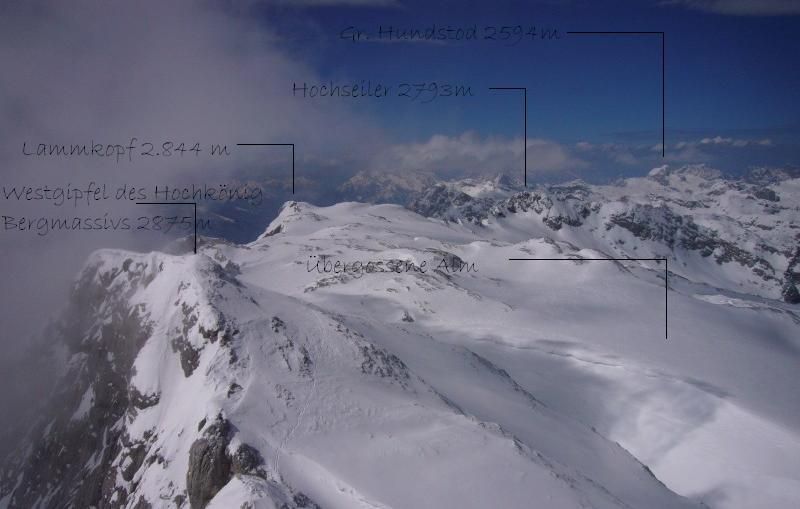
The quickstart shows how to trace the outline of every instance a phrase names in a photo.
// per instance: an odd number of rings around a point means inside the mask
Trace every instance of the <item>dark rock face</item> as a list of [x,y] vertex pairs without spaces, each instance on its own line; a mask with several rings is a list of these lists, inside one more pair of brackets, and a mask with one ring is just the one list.
[[130,460],[122,470],[122,476],[124,480],[131,481],[136,473],[142,465],[145,459],[147,452],[147,442],[136,442],[136,443],[131,444],[124,456]]
[[687,250],[696,251],[702,256],[707,257],[714,255],[714,260],[719,264],[734,262],[749,268],[764,280],[775,280],[775,269],[768,261],[749,252],[730,242],[719,237],[716,231],[697,225],[690,216],[680,216],[665,208],[657,216],[655,207],[645,206],[638,209],[612,216],[606,228],[617,226],[629,231],[638,238],[645,240],[652,240],[660,242],[671,248],[680,247]]
[[191,509],[203,509],[223,487],[236,475],[252,475],[266,479],[266,473],[263,469],[264,460],[258,450],[246,444],[241,444],[231,456],[228,451],[233,433],[233,428],[229,421],[218,415],[215,420],[205,428],[202,438],[197,439],[190,448],[187,475],[187,492]]
[[440,215],[452,207],[462,207],[474,201],[472,197],[460,191],[452,189],[442,184],[438,184],[429,188],[411,201],[408,206],[409,209],[424,216],[433,217],[442,217]]
[[798,290],[798,285],[800,285],[800,247],[798,247],[790,260],[786,271],[784,275],[784,284],[782,290],[782,297],[785,302],[792,304],[800,304],[800,290]]
[[[676,244],[681,230],[692,231],[696,227],[691,222],[691,218],[685,218],[675,214],[667,207],[655,207],[646,205],[637,207],[631,210],[613,215],[606,225],[606,229],[610,229],[615,226],[628,230],[636,237],[643,240],[652,240],[661,242],[672,248]],[[713,247],[709,252],[713,251]]]
[[265,477],[265,474],[260,467],[264,464],[264,460],[258,450],[246,444],[241,444],[234,454],[231,461],[231,469],[234,474],[249,475],[255,475]]
[[800,177],[800,167],[787,167],[785,168],[756,168],[749,171],[745,178],[746,181],[756,184],[763,185],[778,183],[784,180]]
[[271,327],[273,331],[273,332],[277,333],[286,329],[286,326],[284,322],[279,317],[275,316],[271,318]]
[[190,377],[199,364],[200,350],[196,349],[183,337],[174,338],[171,344],[174,351],[179,354],[181,367],[186,377]]
[[785,283],[782,291],[782,295],[783,299],[786,303],[793,304],[800,304],[800,291],[795,284],[787,282]]
[[405,387],[410,377],[407,367],[400,358],[395,355],[388,352],[371,344],[362,344],[360,348],[362,359],[361,369],[362,373],[376,376],[396,382]]
[[[557,232],[563,225],[574,226],[582,226],[582,220],[591,215],[592,209],[585,201],[588,197],[588,190],[582,185],[561,186],[553,189],[552,196],[543,192],[520,192],[500,201],[489,198],[474,198],[462,192],[441,184],[429,189],[419,195],[409,204],[408,208],[424,216],[440,218],[452,222],[462,221],[474,224],[480,224],[491,218],[502,218],[512,214],[531,211],[543,216],[542,222],[551,229]],[[567,206],[559,213],[555,207],[558,202]]]
[[230,425],[228,421],[219,417],[216,421],[207,427],[202,437],[192,444],[189,455],[189,465],[187,473],[187,492],[192,509],[203,509],[217,492],[229,482],[233,474],[232,469],[232,462],[226,451],[230,440]]
[[776,192],[770,188],[762,187],[763,188],[758,188],[754,191],[753,195],[757,198],[773,202],[777,202],[781,200],[780,199]]
[[294,339],[288,332],[285,324],[279,317],[273,316],[271,322],[271,328],[273,332],[282,337],[277,344],[277,349],[289,371],[297,371],[301,375],[306,377],[311,376],[311,372],[313,365],[313,361],[307,349],[302,345],[297,344]]
[[192,374],[199,364],[199,359],[200,351],[191,345],[188,338],[189,332],[198,322],[198,317],[196,313],[195,306],[188,306],[185,302],[181,304],[181,311],[183,315],[182,326],[180,329],[175,331],[176,335],[171,341],[171,345],[173,352],[178,353],[182,369],[187,379]]
[[270,237],[278,234],[282,232],[283,230],[283,225],[281,224],[269,231],[263,234],[263,237]]
[[141,394],[134,386],[129,389],[129,398],[133,406],[137,409],[142,410],[157,405],[160,400],[160,394]]
[[145,497],[140,496],[136,504],[133,509],[152,509],[152,505],[143,498]]
[[[0,478],[0,496],[11,494],[9,507],[32,507],[39,503],[45,508],[74,507],[116,508],[127,505],[128,491],[115,487],[116,475],[132,478],[133,471],[120,471],[114,461],[121,455],[129,456],[133,462],[141,464],[148,445],[131,443],[122,427],[116,425],[127,413],[148,405],[154,397],[142,397],[129,389],[135,357],[153,330],[143,309],[128,306],[126,293],[120,289],[149,284],[151,275],[146,264],[126,260],[122,267],[103,271],[99,265],[87,268],[73,290],[73,296],[56,333],[73,357],[81,360],[72,365],[50,400],[51,413],[32,428],[30,436],[34,445],[29,455],[21,454],[7,464]],[[117,285],[121,278],[127,279],[128,285]]]
[[[294,503],[294,507],[298,508],[309,509],[321,509],[319,505],[312,501],[309,497],[302,493],[299,492],[293,495],[292,502]],[[288,505],[284,505],[281,509],[287,509],[290,507]]]

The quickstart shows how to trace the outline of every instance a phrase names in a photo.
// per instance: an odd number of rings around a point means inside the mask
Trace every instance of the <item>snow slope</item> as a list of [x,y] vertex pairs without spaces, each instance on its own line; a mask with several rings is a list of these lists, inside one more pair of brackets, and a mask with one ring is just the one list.
[[[604,244],[562,238],[545,228],[536,236],[521,215],[500,217],[483,225],[426,218],[399,206],[345,203],[323,208],[290,201],[258,240],[244,246],[205,239],[197,256],[98,251],[86,264],[58,332],[69,353],[68,370],[47,414],[0,478],[0,507],[382,507],[659,508],[707,506],[725,508],[791,507],[800,504],[799,318],[796,305],[717,287],[687,271],[670,275],[669,340],[664,340],[665,308],[664,271],[659,262],[592,262],[579,260],[620,254]],[[347,273],[317,272],[316,261],[348,263]],[[576,258],[565,262],[511,262],[519,257]],[[401,267],[402,271],[364,271],[370,260],[373,268]],[[664,253],[679,268],[682,255]]]

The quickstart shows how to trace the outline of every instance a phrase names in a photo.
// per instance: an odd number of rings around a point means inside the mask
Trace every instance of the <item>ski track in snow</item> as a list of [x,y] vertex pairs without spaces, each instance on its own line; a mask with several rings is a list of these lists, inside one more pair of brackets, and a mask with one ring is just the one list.
[[[302,424],[306,413],[311,405],[312,400],[316,397],[318,386],[318,375],[316,367],[319,355],[325,348],[325,343],[328,338],[328,334],[319,315],[321,311],[315,310],[311,313],[315,320],[319,334],[317,339],[318,345],[313,340],[307,343],[309,352],[312,356],[311,387],[298,413],[295,423],[287,433],[276,450],[274,461],[275,470],[279,478],[283,479],[280,470],[280,459],[283,454],[293,454],[286,451],[288,443]],[[334,484],[336,490],[348,497],[365,509],[392,509],[391,506],[369,500],[355,488],[334,477],[330,477],[330,481]]]
[[[284,452],[289,441],[301,424],[313,398],[317,395],[317,376],[316,369],[317,353],[318,349],[313,345],[314,341],[308,341],[308,336],[306,341],[312,361],[311,364],[311,387],[298,413],[296,421],[281,441],[275,453],[274,462],[275,471],[280,478],[280,457]],[[316,311],[311,314],[315,319],[320,334],[319,341],[323,343],[323,336],[326,336],[322,323]]]

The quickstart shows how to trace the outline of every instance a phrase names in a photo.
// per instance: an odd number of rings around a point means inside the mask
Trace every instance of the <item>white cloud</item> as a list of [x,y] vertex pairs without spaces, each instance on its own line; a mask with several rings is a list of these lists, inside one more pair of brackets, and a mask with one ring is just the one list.
[[[446,171],[458,171],[469,174],[520,170],[523,165],[524,148],[522,138],[483,137],[473,132],[467,132],[457,136],[435,135],[425,142],[394,145],[381,155],[374,166],[403,170]],[[571,154],[564,146],[552,141],[541,139],[529,139],[527,144],[528,172],[548,172],[586,168],[587,163]]]
[[[122,185],[151,188],[173,183],[179,176],[181,185],[226,183],[238,168],[255,168],[262,174],[290,178],[290,151],[231,148],[231,156],[221,160],[207,156],[210,143],[296,143],[298,179],[306,176],[306,158],[324,159],[331,153],[364,158],[380,140],[380,126],[369,124],[341,103],[320,104],[291,98],[292,81],[318,81],[315,71],[279,48],[265,19],[248,15],[248,7],[210,0],[136,1],[100,2],[93,0],[33,0],[0,6],[0,61],[3,65],[0,83],[0,131],[4,145],[0,153],[0,176],[3,186],[37,185],[86,187],[92,180],[113,190]],[[0,319],[7,329],[0,342],[6,354],[8,343],[22,344],[43,313],[64,298],[63,292],[88,252],[98,247],[142,248],[170,237],[133,233],[83,234],[56,231],[46,237],[6,231],[0,238],[0,247],[7,270],[6,290],[0,297]],[[39,159],[20,155],[23,142],[53,144],[128,143],[132,137],[160,144],[165,141],[203,144],[202,156],[137,158],[133,163],[112,163],[106,159]],[[35,202],[2,200],[0,214],[18,217],[39,217],[59,215],[138,217],[143,209],[123,200],[66,210]]]
[[689,147],[696,147],[700,146],[713,147],[732,147],[739,148],[757,146],[773,146],[772,140],[767,138],[758,140],[752,139],[738,139],[730,137],[714,136],[716,137],[706,137],[699,140],[689,141],[681,141],[675,144],[675,149],[683,149]]
[[[214,2],[192,2],[187,0],[106,3],[82,0],[67,3],[51,0],[23,4],[0,15],[0,55],[7,77],[0,89],[0,129],[8,146],[21,147],[22,141],[52,143],[88,143],[92,138],[108,143],[127,143],[132,136],[142,140],[211,143],[263,142],[295,143],[299,148],[297,157],[318,156],[348,144],[356,134],[379,133],[380,129],[357,116],[344,103],[317,103],[292,97],[292,82],[317,82],[316,71],[279,49],[268,25],[240,10],[231,11]],[[195,173],[207,166],[217,175],[245,164],[277,160],[270,153],[238,150],[222,166],[208,158],[198,158],[189,168],[178,159],[140,160],[136,163],[112,169],[65,162],[56,166],[41,163],[23,173],[20,166],[34,161],[1,160],[16,151],[0,152],[0,161],[7,168],[14,166],[25,179],[70,177],[84,179],[100,174],[105,178],[126,173],[126,177],[162,176],[185,170]],[[372,143],[378,135],[364,141],[363,146]]]
[[[671,162],[692,163],[708,162],[721,160],[727,160],[731,158],[739,158],[752,153],[753,149],[760,149],[773,146],[773,142],[770,138],[760,139],[746,139],[721,136],[720,135],[693,140],[684,140],[669,146],[666,155],[666,159]],[[651,149],[655,151],[656,147],[660,152],[660,145]]]
[[762,16],[795,15],[800,14],[800,3],[796,0],[662,0],[661,5],[677,5],[684,6],[691,9],[727,15],[750,16]]
[[728,145],[732,144],[734,140],[731,138],[724,138],[720,136],[717,136],[713,138],[708,138],[708,137],[701,139],[699,143],[703,145],[707,145],[711,144],[716,145]]

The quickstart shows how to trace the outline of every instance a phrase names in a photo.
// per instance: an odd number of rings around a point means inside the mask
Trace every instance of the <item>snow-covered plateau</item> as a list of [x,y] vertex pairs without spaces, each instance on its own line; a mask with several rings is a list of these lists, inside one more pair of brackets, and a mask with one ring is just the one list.
[[[94,253],[76,279],[69,305],[47,332],[63,373],[51,399],[0,476],[0,507],[197,508],[714,508],[735,509],[800,507],[800,250],[800,177],[764,171],[735,181],[703,167],[661,168],[644,177],[598,187],[578,182],[526,190],[502,179],[431,183],[400,193],[409,205],[344,202],[326,208],[289,201],[256,241],[240,245],[217,239],[201,238],[198,254],[104,250]],[[667,258],[669,291],[665,292],[665,263],[658,260],[591,262],[597,258]],[[350,270],[322,270],[320,260],[348,262]],[[572,261],[515,261],[511,258],[568,258]],[[371,267],[411,267],[407,270],[365,270]]]

